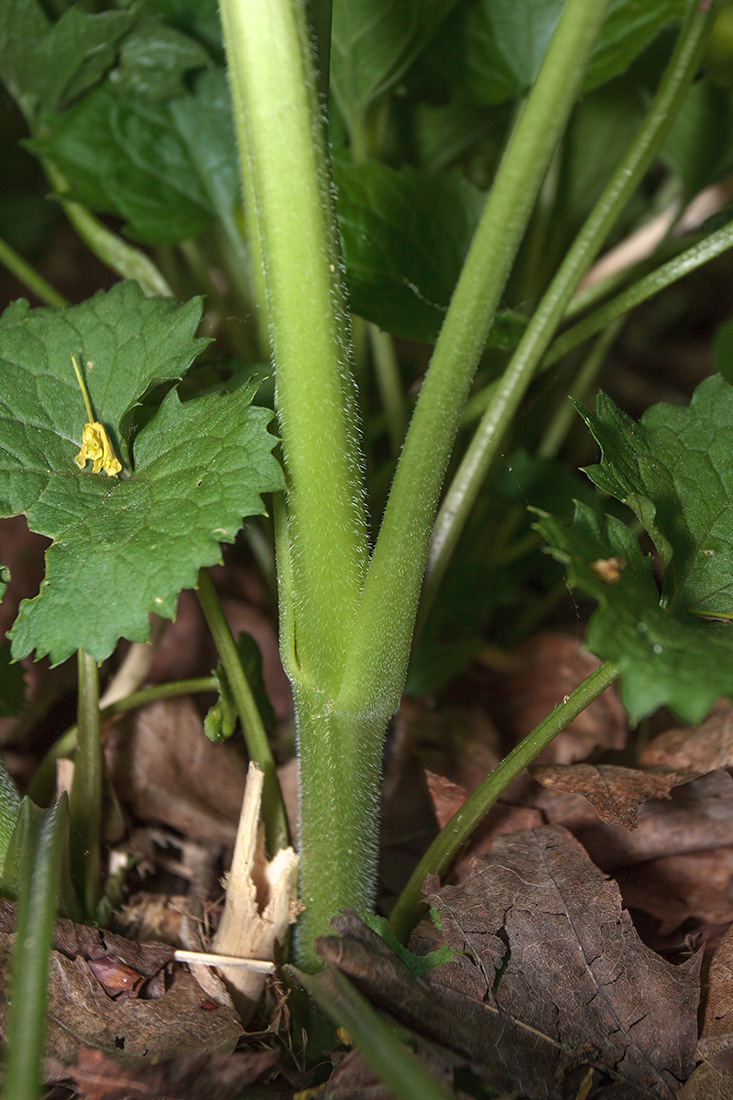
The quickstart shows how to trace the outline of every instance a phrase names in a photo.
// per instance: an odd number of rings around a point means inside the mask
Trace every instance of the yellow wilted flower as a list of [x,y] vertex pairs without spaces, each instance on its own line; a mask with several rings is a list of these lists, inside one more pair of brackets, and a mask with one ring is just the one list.
[[87,390],[76,358],[72,353],[71,358],[84,400],[89,421],[83,427],[81,449],[75,457],[75,462],[79,468],[83,469],[89,460],[93,461],[93,473],[98,474],[103,471],[110,477],[117,477],[122,469],[122,465],[116,455],[106,430],[102,424],[94,420],[92,409]]

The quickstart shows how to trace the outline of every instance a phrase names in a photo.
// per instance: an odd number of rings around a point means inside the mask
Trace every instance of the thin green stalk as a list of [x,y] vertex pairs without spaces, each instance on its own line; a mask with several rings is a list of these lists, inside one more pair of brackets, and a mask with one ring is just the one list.
[[5,1041],[5,1067],[3,1094],[5,1100],[33,1100],[41,1095],[43,1058],[46,1029],[46,1010],[49,964],[54,920],[56,913],[68,803],[63,794],[54,809],[41,813],[37,810],[28,815],[28,827],[22,852],[16,913],[15,936],[11,967],[10,994]]
[[[99,716],[101,725],[110,718],[127,711],[141,707],[158,700],[183,695],[205,692],[213,692],[218,689],[215,676],[210,676],[183,681],[175,681],[146,688],[120,699],[101,709]],[[78,726],[74,724],[51,747],[43,758],[33,777],[28,789],[29,796],[39,805],[45,805],[54,793],[56,762],[60,759],[70,756],[75,750],[77,744]]]
[[67,299],[58,291],[4,240],[0,239],[0,262],[22,283],[38,298],[48,306],[61,307],[68,305]]
[[641,181],[663,141],[697,71],[699,60],[719,9],[719,3],[703,7],[695,0],[689,0],[686,18],[660,87],[635,139],[573,243],[538,307],[478,427],[441,506],[435,525],[428,560],[423,598],[430,606],[487,472],[501,446],[507,430],[576,289],[631,196]]
[[422,889],[425,878],[428,874],[442,875],[446,872],[469,837],[508,786],[565,727],[582,712],[620,676],[620,670],[610,662],[605,662],[585,679],[565,701],[561,704],[513,749],[456,812],[427,850],[399,897],[390,918],[390,923],[396,935],[405,942],[417,918],[423,901]]
[[172,291],[160,271],[144,252],[124,241],[79,203],[63,197],[68,188],[65,178],[51,161],[43,161],[43,167],[52,185],[58,194],[65,213],[77,233],[94,255],[106,266],[123,278],[136,280],[144,292],[150,296],[172,297]]
[[353,630],[338,705],[351,712],[360,707],[379,708],[385,719],[396,709],[404,682],[414,621],[433,520],[442,482],[469,390],[494,315],[538,193],[576,97],[588,59],[605,18],[607,4],[568,0],[533,88],[529,94],[506,149],[443,324],[412,419],[365,584],[358,619]]
[[238,655],[236,644],[210,577],[203,568],[199,573],[197,594],[229,683],[237,710],[250,759],[257,764],[264,774],[262,809],[268,850],[272,854],[289,843],[289,832],[287,818],[274,760],[267,736],[255,699]]
[[603,329],[610,323],[624,316],[637,306],[726,251],[733,246],[733,222],[729,222],[726,226],[714,232],[646,276],[640,279],[567,330],[553,341],[542,361],[541,370],[553,365],[575,348]]
[[554,415],[541,440],[536,454],[540,458],[554,458],[563,444],[571,425],[577,420],[577,415],[570,399],[584,401],[604,362],[609,349],[617,337],[622,326],[622,319],[618,318],[607,325],[598,338],[577,373],[567,397]]
[[370,323],[367,329],[379,392],[387,423],[392,454],[396,458],[399,454],[403,439],[407,420],[402,382],[392,336],[375,325]]
[[314,76],[310,37],[301,0],[222,0],[221,13],[244,189],[253,196],[248,215],[258,233],[264,267],[269,322],[276,369],[276,397],[288,489],[287,508],[300,673],[333,695],[340,681],[344,653],[350,635],[367,561],[366,524],[347,321],[341,277],[338,238],[326,164],[326,149]]
[[370,1003],[341,972],[329,965],[321,974],[309,976],[293,967],[287,967],[288,975],[302,986],[337,1026],[344,1028],[365,1060],[398,1100],[450,1100],[450,1095],[433,1078],[399,1036],[399,1029],[383,1019]]
[[82,649],[77,652],[78,670],[77,750],[74,759],[74,772],[69,802],[69,850],[72,877],[88,918],[93,919],[99,895],[100,879],[100,840],[102,785],[102,753],[100,731],[98,668],[96,661]]

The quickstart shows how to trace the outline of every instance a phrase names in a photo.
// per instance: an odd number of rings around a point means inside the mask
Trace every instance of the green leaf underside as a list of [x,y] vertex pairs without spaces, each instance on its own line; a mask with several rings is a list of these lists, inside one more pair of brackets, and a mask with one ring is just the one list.
[[402,0],[397,5],[391,0],[335,0],[333,5],[331,59],[331,79],[335,94],[346,117],[353,122],[365,108],[369,101],[396,81],[434,33],[450,10],[455,6],[457,0]]
[[[564,6],[564,0],[535,0],[519,5],[513,0],[469,0],[447,21],[444,33],[436,38],[433,53],[439,68],[466,90],[476,101],[489,104],[525,95],[534,80]],[[584,87],[587,92],[625,71],[637,55],[648,45],[664,26],[681,17],[684,6],[681,0],[612,0],[608,17],[587,70]]]
[[[129,456],[129,412],[153,383],[179,378],[206,343],[193,337],[201,313],[198,301],[179,307],[171,301],[144,298],[135,284],[126,283],[68,310],[29,310],[24,302],[10,308],[0,320],[0,511],[5,515],[26,514],[30,528],[54,540],[47,553],[47,572],[38,597],[23,602],[11,634],[13,657],[20,658],[34,650],[59,664],[80,647],[100,661],[110,654],[120,637],[142,641],[149,637],[148,613],[174,617],[178,591],[195,585],[198,568],[220,561],[219,542],[232,542],[245,516],[264,513],[260,493],[282,488],[282,473],[271,452],[274,440],[267,430],[270,411],[250,406],[255,386],[243,386],[232,395],[209,395],[182,404],[175,390],[169,392],[155,416],[134,440],[134,470]],[[112,479],[74,465],[86,413],[70,360],[72,351],[82,359],[95,415],[109,430],[128,476]]]
[[[577,504],[573,527],[564,527],[543,512],[537,525],[555,558],[566,566],[570,582],[600,603],[589,624],[585,642],[596,655],[620,665],[622,698],[632,720],[636,722],[664,704],[685,721],[699,723],[719,696],[733,696],[733,625],[713,618],[733,613],[733,389],[717,376],[700,384],[688,409],[661,404],[649,409],[639,424],[620,412],[604,394],[599,397],[597,414],[582,413],[602,450],[602,462],[586,471],[597,486],[631,506],[660,553],[663,569],[661,596],[653,574],[651,558],[644,558],[634,535],[620,520],[608,516],[605,528],[585,505]],[[620,559],[620,574],[613,584],[600,574],[609,558]]]
[[[432,343],[437,337],[485,201],[485,195],[466,180],[447,171],[433,172],[405,167],[397,170],[376,162],[357,166],[337,157],[334,164],[338,221],[343,244],[346,281],[352,310],[391,334]],[[500,311],[488,336],[489,346],[515,347],[526,325],[526,317],[511,310]]]

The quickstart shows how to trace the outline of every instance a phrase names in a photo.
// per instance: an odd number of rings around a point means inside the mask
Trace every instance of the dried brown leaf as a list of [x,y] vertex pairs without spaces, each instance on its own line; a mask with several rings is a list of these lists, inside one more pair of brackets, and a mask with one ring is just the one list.
[[278,1052],[270,1049],[243,1052],[227,1056],[183,1055],[175,1060],[134,1070],[121,1069],[120,1065],[96,1050],[81,1049],[75,1066],[65,1066],[58,1062],[49,1062],[47,1080],[58,1083],[65,1082],[74,1087],[75,1093],[84,1100],[162,1100],[228,1100],[242,1093],[242,1089],[255,1081],[278,1061]]
[[729,1100],[733,1093],[733,927],[723,937],[712,958],[705,989],[706,997],[703,1027],[697,1053],[702,1062],[679,1095],[682,1100]]
[[[515,740],[519,741],[529,733],[591,673],[597,668],[600,662],[582,649],[577,640],[554,632],[534,635],[517,650],[524,667],[506,677],[502,683],[501,701]],[[562,732],[539,757],[542,762],[568,764],[584,760],[598,750],[621,749],[626,742],[628,723],[615,691],[611,689],[605,692]]]
[[564,829],[544,828],[499,838],[490,855],[477,860],[475,875],[460,887],[446,887],[426,899],[440,911],[445,942],[463,953],[452,963],[433,972],[436,981],[451,980],[451,969],[477,982],[482,996],[493,1000],[498,1008],[565,1046],[600,1051],[603,1064],[620,1072],[627,1082],[660,1096],[670,1096],[692,1068],[696,1027],[698,960],[674,968],[642,944],[621,904],[619,888],[592,864],[583,850]]
[[204,735],[202,722],[192,702],[183,698],[160,701],[126,716],[111,732],[105,743],[106,762],[116,791],[140,820],[159,822],[178,829],[186,835],[228,846],[233,845],[246,779],[247,763],[231,743],[214,744]]
[[713,925],[726,925],[733,921],[733,847],[724,847],[669,856],[619,869],[614,874],[621,890],[625,905],[649,913],[659,921],[658,932],[661,936],[669,935],[691,918]]
[[[232,1054],[242,1028],[234,1013],[223,1009],[211,1013],[200,1008],[204,993],[191,974],[181,966],[168,967],[174,950],[164,943],[136,944],[105,930],[78,925],[66,920],[57,920],[54,930],[54,947],[50,959],[47,1050],[48,1056],[66,1064],[75,1062],[82,1048],[95,1048],[125,1067],[134,1067],[194,1053]],[[111,956],[122,966],[142,976],[137,998],[111,997],[90,968],[90,963]],[[4,1030],[3,1020],[8,998],[9,962],[14,937],[10,932],[13,922],[13,905],[0,898],[0,1029]]]
[[673,771],[666,769],[643,770],[612,765],[575,764],[571,765],[539,765],[530,769],[533,777],[545,787],[566,792],[581,794],[592,804],[602,821],[608,824],[619,824],[630,830],[638,826],[638,809],[641,804],[651,799],[669,798],[671,788],[688,782],[699,774],[692,771]]
[[657,766],[678,770],[685,769],[693,770],[699,775],[721,768],[727,768],[733,764],[733,707],[726,705],[715,711],[699,728],[673,728],[654,738],[644,749],[640,755],[639,762],[642,767]]
[[463,886],[445,887],[426,899],[439,910],[442,933],[426,924],[413,939],[413,947],[421,952],[445,941],[459,953],[419,981],[377,936],[350,917],[342,916],[334,923],[341,936],[319,940],[319,952],[354,979],[373,1001],[404,1025],[466,1059],[488,1084],[539,1100],[575,1098],[590,1066],[607,1076],[604,1097],[671,1097],[692,1067],[697,1027],[698,959],[676,968],[642,945],[622,904],[617,886],[592,865],[583,850],[564,829],[541,828],[498,838],[490,855],[476,861],[474,873]]

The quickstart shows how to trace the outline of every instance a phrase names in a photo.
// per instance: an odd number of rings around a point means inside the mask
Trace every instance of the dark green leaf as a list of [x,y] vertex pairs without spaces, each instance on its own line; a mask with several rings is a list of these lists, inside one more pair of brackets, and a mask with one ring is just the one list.
[[662,589],[659,593],[650,560],[643,557],[635,537],[621,521],[609,517],[605,531],[587,507],[578,503],[573,528],[563,527],[545,514],[538,525],[556,559],[567,566],[570,581],[600,603],[586,634],[586,644],[600,657],[617,663],[622,670],[621,694],[634,722],[665,704],[686,721],[699,722],[719,695],[733,695],[733,451],[730,442],[733,425],[733,389],[718,375],[700,383],[688,408],[660,404],[649,409],[637,424],[601,393],[596,415],[580,410],[602,450],[602,463],[585,470],[598,487],[631,507],[656,547],[662,563]]
[[238,199],[238,174],[231,111],[224,73],[204,72],[195,83],[193,92],[163,102],[129,96],[120,86],[109,83],[91,93],[76,107],[61,114],[44,116],[45,136],[28,143],[35,152],[54,161],[71,185],[71,195],[99,211],[113,213],[124,219],[131,235],[150,244],[172,242],[199,234],[217,214],[231,224]]
[[595,654],[618,665],[621,670],[620,695],[632,722],[636,723],[662,706],[667,706],[683,721],[698,724],[721,695],[733,696],[733,625],[707,621],[684,610],[674,613],[661,606],[650,559],[643,557],[635,537],[620,520],[608,516],[606,532],[590,509],[578,503],[572,528],[562,526],[543,513],[536,526],[548,543],[551,554],[567,568],[569,582],[594,598],[599,604],[586,630],[585,645]]
[[[47,574],[37,598],[23,602],[12,632],[14,657],[48,653],[56,664],[81,647],[98,660],[106,658],[120,637],[146,641],[150,611],[173,618],[179,589],[195,586],[198,568],[220,560],[219,542],[232,542],[245,516],[264,512],[260,493],[282,487],[282,472],[270,453],[275,439],[267,432],[270,411],[250,406],[254,387],[243,386],[231,395],[210,395],[181,404],[176,391],[169,392],[155,418],[136,436],[131,464],[129,412],[151,385],[180,376],[204,344],[192,337],[201,309],[196,301],[179,308],[169,301],[144,298],[135,284],[123,284],[78,306],[63,310],[29,310],[25,302],[10,308],[0,321],[0,392],[6,395],[0,406],[0,507],[5,515],[26,513],[30,527],[55,540],[47,553]],[[118,481],[74,464],[86,415],[70,360],[72,351],[84,361],[94,412],[111,432],[125,469]]]
[[[495,103],[525,95],[534,80],[564,6],[563,0],[466,0],[451,17],[432,51],[442,71],[479,103]],[[663,27],[681,16],[684,6],[681,0],[612,0],[609,15],[589,65],[584,85],[586,90],[596,87],[627,69],[632,61]]]
[[433,35],[449,11],[455,6],[456,0],[400,0],[399,4],[390,0],[334,0],[332,22],[331,65],[331,85],[344,115],[352,127],[360,124],[364,109],[371,100],[392,85],[403,73]]
[[585,470],[597,486],[631,507],[658,549],[663,565],[663,600],[678,611],[690,609],[712,615],[733,614],[733,449],[730,444],[733,427],[733,389],[718,375],[699,384],[688,409],[661,403],[649,409],[638,424],[622,412],[602,393],[595,416],[581,409],[584,420],[601,448],[602,462]]
[[54,110],[61,108],[96,84],[115,62],[118,42],[130,29],[135,17],[133,12],[109,12],[93,14],[72,6],[52,25],[40,4],[33,0],[10,0],[0,6],[0,76],[29,120],[39,109]]
[[339,223],[343,241],[346,276],[352,309],[394,335],[429,341],[435,340],[484,202],[483,194],[456,175],[424,173],[407,167],[397,171],[377,163],[355,166],[340,160],[335,167]]
[[185,76],[192,71],[209,66],[211,61],[206,50],[187,35],[157,22],[147,21],[131,32],[122,44],[118,66],[110,75],[110,83],[118,86],[125,93],[136,97],[165,99],[183,94],[186,90],[184,83]]
[[676,116],[664,144],[662,155],[679,175],[683,183],[685,199],[690,199],[706,186],[730,171],[733,160],[733,93],[717,86],[707,78],[694,84],[690,88],[680,111]]

